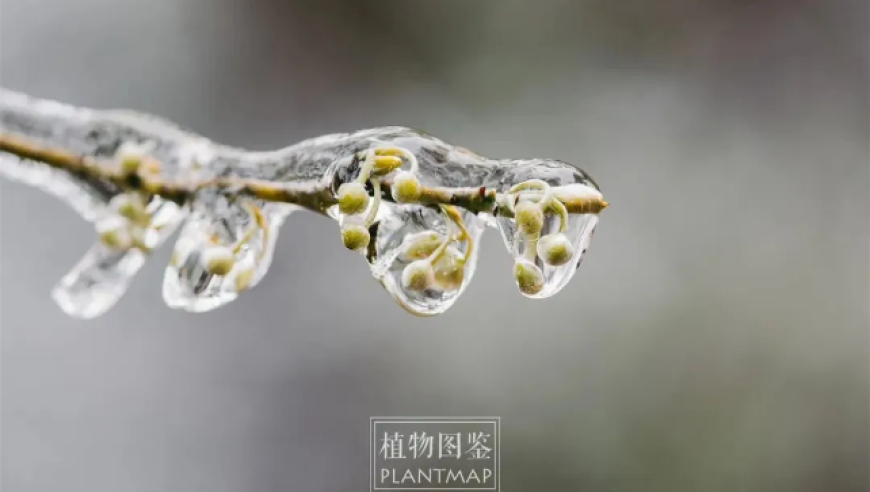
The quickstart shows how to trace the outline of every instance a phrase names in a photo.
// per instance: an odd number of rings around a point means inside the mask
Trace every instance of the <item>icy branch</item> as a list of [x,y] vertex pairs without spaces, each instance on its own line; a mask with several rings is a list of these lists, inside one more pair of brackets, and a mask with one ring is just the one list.
[[199,312],[225,304],[256,284],[268,269],[279,227],[290,212],[305,209],[330,216],[340,222],[344,245],[365,255],[375,276],[404,308],[420,316],[444,312],[467,286],[475,267],[479,238],[485,224],[497,226],[516,260],[515,275],[520,292],[530,297],[548,297],[566,285],[585,253],[601,211],[607,205],[594,182],[581,170],[560,161],[542,159],[500,160],[486,158],[416,130],[400,127],[385,127],[313,138],[275,152],[252,152],[221,146],[157,118],[130,112],[81,109],[0,89],[0,174],[39,187],[63,199],[97,227],[98,242],[54,290],[54,297],[67,313],[87,318],[102,314],[116,302],[149,253],[184,223],[163,283],[164,298],[170,306]]

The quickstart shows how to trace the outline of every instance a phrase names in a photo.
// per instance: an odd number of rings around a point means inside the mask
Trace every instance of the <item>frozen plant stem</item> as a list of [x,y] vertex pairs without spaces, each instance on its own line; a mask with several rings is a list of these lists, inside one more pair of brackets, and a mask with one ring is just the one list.
[[[0,136],[0,151],[22,159],[42,163],[65,172],[85,182],[99,182],[110,183],[119,190],[138,192],[159,196],[182,206],[199,191],[205,189],[228,190],[237,194],[267,201],[296,205],[320,213],[325,213],[328,208],[338,203],[328,183],[306,184],[300,186],[293,183],[276,183],[255,179],[217,177],[200,181],[186,182],[163,178],[158,174],[138,172],[126,174],[121,170],[98,162],[90,157],[77,155],[63,149],[47,147],[19,135],[3,132]],[[422,187],[417,203],[421,205],[452,205],[477,213],[481,212],[512,217],[513,213],[505,197],[500,202],[496,190],[483,187]],[[568,197],[562,206],[570,213],[598,213],[609,204],[599,198],[574,198]],[[393,188],[392,179],[386,178],[379,183],[385,199],[394,201],[389,193]]]
[[[472,276],[478,250],[475,244],[485,224],[499,228],[512,252],[541,281],[530,290],[518,276],[520,291],[531,297],[547,297],[563,287],[582,258],[601,211],[607,205],[594,182],[584,172],[564,162],[544,159],[490,159],[405,127],[383,127],[313,138],[275,152],[249,152],[216,144],[160,119],[132,112],[87,110],[0,89],[0,174],[44,189],[69,203],[97,228],[99,242],[53,291],[62,309],[77,317],[96,317],[114,304],[149,253],[184,223],[164,280],[164,297],[170,306],[199,312],[221,306],[260,281],[269,265],[278,228],[291,212],[304,208],[339,220],[346,247],[364,253],[374,275],[403,307],[420,316],[441,313],[454,302]],[[532,231],[526,224],[517,232],[513,217],[520,211],[538,221]],[[540,259],[533,244],[547,236],[550,247]],[[413,258],[402,251],[427,252],[424,258]]]

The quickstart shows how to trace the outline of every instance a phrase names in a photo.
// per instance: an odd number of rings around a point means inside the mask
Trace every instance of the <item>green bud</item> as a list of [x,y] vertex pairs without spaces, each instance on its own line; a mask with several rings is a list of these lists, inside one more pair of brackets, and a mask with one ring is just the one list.
[[450,247],[445,253],[434,265],[434,281],[436,286],[443,290],[448,291],[458,290],[462,285],[464,278],[464,273],[465,259],[456,248]]
[[340,212],[347,215],[351,215],[359,213],[365,210],[368,206],[369,196],[363,184],[356,182],[342,184],[339,188],[337,195],[339,208]]
[[530,295],[538,294],[543,288],[544,284],[543,272],[534,264],[528,260],[520,259],[515,263],[514,270],[514,276],[519,289],[523,294]]
[[137,173],[144,160],[145,154],[144,149],[140,145],[128,142],[120,146],[116,152],[115,159],[118,164],[120,172],[124,176],[129,176]]
[[232,269],[235,264],[235,259],[232,250],[226,247],[220,246],[214,246],[204,250],[201,257],[203,266],[209,274],[221,276],[227,275]]
[[538,240],[537,247],[537,254],[547,265],[556,266],[560,266],[566,264],[572,259],[574,252],[574,247],[564,234],[559,233],[555,234],[549,234],[542,237]]
[[413,261],[427,258],[439,247],[444,240],[442,235],[430,230],[431,231],[425,231],[406,237],[403,243],[401,257],[405,261]]
[[527,201],[523,201],[516,205],[515,210],[515,222],[520,231],[528,235],[534,235],[540,233],[543,226],[543,221],[544,217],[542,208],[539,204]]
[[394,200],[398,203],[413,203],[418,201],[422,193],[422,187],[418,179],[415,174],[409,171],[400,171],[393,180],[391,194]]
[[137,195],[125,193],[115,196],[111,201],[111,205],[120,216],[125,218],[136,224],[143,225],[147,225],[149,218],[145,210],[145,206],[141,197]]
[[371,238],[368,229],[360,225],[346,225],[341,229],[342,240],[345,247],[350,250],[355,251],[362,251],[368,247]]
[[430,287],[434,280],[434,274],[432,266],[429,261],[424,259],[413,262],[406,266],[402,274],[402,284],[406,289],[414,291],[422,291]]
[[116,251],[124,251],[130,249],[132,246],[133,240],[127,228],[122,225],[117,225],[117,226],[106,228],[102,230],[98,230],[98,234],[99,242],[110,249]]

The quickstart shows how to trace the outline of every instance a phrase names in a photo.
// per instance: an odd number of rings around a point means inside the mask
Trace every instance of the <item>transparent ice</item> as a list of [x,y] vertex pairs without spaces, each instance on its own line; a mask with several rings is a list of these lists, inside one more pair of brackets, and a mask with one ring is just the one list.
[[[598,221],[598,216],[594,214],[578,214],[569,216],[564,232],[574,247],[574,254],[572,260],[561,266],[548,266],[539,258],[535,258],[535,264],[542,269],[544,276],[544,287],[538,294],[521,294],[531,298],[547,298],[559,292],[569,281],[585,256]],[[536,248],[536,242],[527,240],[517,230],[514,220],[507,218],[497,218],[496,222],[505,244],[515,259],[523,258],[527,248]],[[557,232],[559,227],[559,219],[555,216],[550,215],[545,218],[545,222],[541,234],[544,235]]]
[[[170,263],[165,272],[163,287],[163,297],[168,306],[195,312],[207,311],[223,305],[237,298],[240,291],[253,287],[263,278],[271,263],[279,229],[285,219],[296,207],[290,205],[270,204],[263,207],[263,214],[267,227],[245,238],[252,225],[252,220],[243,200],[230,204],[224,196],[214,196],[211,200],[194,202],[192,211],[185,222],[174,248]],[[215,244],[233,244],[239,250],[234,253],[235,263],[229,274],[223,276],[213,275],[206,272],[202,262],[204,249]]]
[[[373,238],[376,254],[370,261],[372,275],[383,284],[386,289],[402,307],[415,314],[422,315],[433,315],[442,313],[452,305],[465,289],[472,279],[476,266],[479,248],[473,248],[470,256],[463,266],[463,279],[458,289],[444,288],[437,280],[431,287],[422,291],[414,291],[404,287],[401,278],[404,268],[416,258],[407,254],[408,239],[417,234],[423,234],[433,230],[441,239],[453,233],[453,225],[445,216],[434,209],[420,206],[389,204],[379,222],[377,228],[377,236]],[[463,210],[462,218],[474,244],[479,246],[479,241],[484,229],[484,221],[471,213]],[[463,257],[468,247],[466,241],[449,246],[446,254],[450,258]]]
[[[585,172],[560,161],[540,159],[510,160],[489,159],[416,130],[400,127],[384,127],[314,138],[275,152],[248,152],[215,144],[163,120],[130,112],[88,110],[36,99],[0,88],[0,135],[20,136],[49,147],[92,158],[109,167],[122,144],[141,145],[160,165],[160,177],[182,181],[201,181],[216,177],[250,178],[267,182],[335,190],[358,176],[360,167],[357,155],[377,146],[390,145],[410,150],[419,161],[419,180],[426,186],[475,188],[484,187],[503,193],[518,183],[537,178],[555,187],[578,183],[598,190],[597,186]],[[145,205],[151,221],[144,226],[131,223],[112,206],[112,200],[123,193],[110,182],[83,179],[54,168],[0,151],[0,175],[43,189],[66,202],[99,231],[112,227],[126,226],[144,247],[117,251],[97,242],[58,284],[52,294],[62,309],[72,316],[87,318],[102,314],[116,303],[149,255],[181,226],[164,278],[163,296],[168,306],[195,312],[212,310],[237,298],[241,291],[254,287],[265,275],[272,260],[279,230],[288,215],[302,207],[252,199],[225,189],[203,189],[183,205],[152,196]],[[412,259],[406,254],[409,238],[429,233],[445,239],[457,233],[456,226],[438,208],[382,201],[371,227],[372,243],[361,255],[369,262],[372,275],[402,307],[417,315],[441,314],[457,300],[474,276],[481,236],[486,225],[499,229],[510,254],[519,259],[529,245],[517,235],[513,219],[458,209],[472,242],[455,240],[445,251],[444,259],[463,259],[470,243],[473,251],[463,265],[461,285],[448,287],[438,282],[419,292],[402,287],[402,270]],[[545,274],[545,287],[535,298],[551,297],[565,286],[584,257],[598,220],[597,214],[570,214],[565,232],[575,247],[574,259],[560,268],[537,263]],[[233,267],[226,275],[210,275],[204,267],[204,252],[217,245],[232,250]],[[315,210],[343,224],[364,219],[342,216],[333,206]],[[558,218],[548,215],[543,234],[558,228]],[[251,206],[260,210],[263,227],[259,227]]]

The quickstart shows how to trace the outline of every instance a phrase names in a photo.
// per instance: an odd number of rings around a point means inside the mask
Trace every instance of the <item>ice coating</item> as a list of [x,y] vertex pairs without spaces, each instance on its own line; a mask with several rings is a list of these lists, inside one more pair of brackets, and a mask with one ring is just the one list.
[[[204,188],[182,199],[142,194],[148,210],[147,220],[132,220],[117,211],[112,202],[124,194],[117,181],[75,174],[0,149],[0,174],[46,190],[67,202],[96,227],[102,238],[55,288],[54,297],[65,311],[74,316],[91,317],[102,313],[115,303],[149,255],[183,222],[164,280],[163,293],[168,306],[198,312],[221,307],[258,283],[271,263],[279,227],[292,211],[304,208],[332,217],[341,225],[357,222],[369,231],[372,243],[362,251],[375,277],[402,307],[418,315],[439,314],[451,306],[466,288],[474,273],[480,240],[485,224],[499,229],[511,254],[517,258],[528,256],[529,239],[517,234],[513,217],[496,210],[470,210],[458,207],[458,224],[436,205],[398,204],[391,200],[388,188],[381,189],[383,200],[368,222],[364,216],[344,217],[335,208],[335,193],[342,184],[358,179],[361,168],[360,156],[370,149],[385,147],[401,148],[413,154],[418,164],[416,175],[424,186],[505,194],[515,184],[539,179],[566,194],[596,192],[598,187],[586,173],[564,162],[544,159],[489,159],[419,131],[403,127],[383,127],[317,137],[274,152],[250,152],[218,145],[165,121],[133,112],[81,109],[0,89],[0,136],[22,137],[41,146],[93,159],[107,169],[118,167],[117,154],[124,146],[136,145],[150,161],[159,163],[159,178],[182,183],[208,182],[215,179],[246,179],[305,191],[306,202],[294,205],[251,198],[232,188]],[[563,231],[574,247],[572,260],[558,267],[542,264],[539,257],[532,260],[544,271],[545,287],[532,297],[548,297],[564,287],[582,260],[598,220],[597,213],[571,213]],[[423,253],[407,254],[410,242],[428,233],[436,246],[446,242],[438,253],[428,244],[434,279],[425,289],[410,289],[402,280],[403,271]],[[100,231],[119,220],[138,238],[134,247],[120,249],[107,245]],[[549,214],[542,235],[559,229],[558,217]],[[371,181],[366,188],[374,195]]]
[[[520,292],[528,298],[547,298],[559,292],[570,281],[586,255],[599,220],[599,215],[593,213],[568,215],[563,229],[558,215],[550,213],[545,215],[543,226],[539,235],[540,238],[560,233],[565,235],[572,247],[571,259],[557,266],[547,264],[537,253],[539,240],[531,239],[518,230],[515,220],[507,217],[497,217],[495,221],[506,247],[515,261],[524,259],[533,263],[542,271],[544,279],[543,287],[539,292],[533,293]],[[554,196],[566,199],[584,197],[600,197],[600,193],[593,183],[580,180],[571,182],[571,178],[550,176],[549,180]]]
[[[164,275],[163,292],[164,300],[168,306],[195,312],[207,311],[223,305],[237,298],[240,292],[254,287],[263,277],[270,266],[279,229],[284,220],[296,207],[287,205],[275,204],[264,206],[251,200],[241,200],[230,204],[224,196],[215,195],[196,202],[180,233]],[[232,257],[231,271],[223,275],[211,274],[207,269],[210,253],[217,249],[228,251]],[[251,214],[252,207],[260,208],[262,225]]]
[[[373,277],[382,283],[386,289],[402,307],[416,315],[429,316],[439,314],[448,309],[460,296],[472,279],[476,266],[479,249],[474,246],[466,259],[469,244],[479,245],[479,241],[484,229],[484,221],[468,211],[461,212],[464,224],[471,238],[471,244],[467,241],[453,241],[445,250],[444,256],[433,264],[434,278],[431,286],[423,290],[414,290],[403,285],[402,276],[406,267],[413,262],[429,257],[435,248],[413,248],[413,243],[427,244],[426,238],[432,237],[431,245],[437,247],[444,239],[457,234],[456,228],[446,216],[431,208],[411,205],[394,205],[390,204],[375,227],[374,250],[368,257]],[[448,260],[454,260],[462,271],[458,286],[440,280],[442,269],[447,267]]]
[[[52,291],[52,296],[65,313],[75,317],[88,319],[101,315],[113,306],[126,291],[133,277],[143,265],[147,257],[148,251],[157,248],[178,227],[184,215],[177,205],[155,197],[146,207],[146,211],[151,215],[152,219],[150,226],[130,228],[127,233],[134,239],[142,244],[143,249],[132,248],[124,250],[118,250],[98,241],[73,268],[58,283]],[[96,224],[97,230],[105,228],[129,227],[129,220],[106,209]]]
[[[557,293],[566,286],[573,276],[585,256],[598,221],[598,216],[594,214],[578,214],[569,217],[564,232],[573,246],[573,254],[571,260],[560,266],[551,266],[544,263],[540,257],[536,257],[531,260],[540,268],[544,276],[544,285],[542,290],[535,294],[522,294],[531,298],[547,298]],[[525,258],[527,248],[536,248],[536,242],[524,239],[517,229],[513,220],[506,218],[496,218],[498,227],[506,246],[514,259]],[[549,234],[558,230],[558,217],[546,217],[542,234]]]

